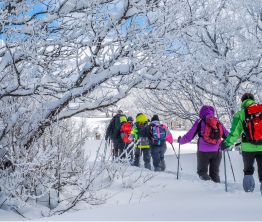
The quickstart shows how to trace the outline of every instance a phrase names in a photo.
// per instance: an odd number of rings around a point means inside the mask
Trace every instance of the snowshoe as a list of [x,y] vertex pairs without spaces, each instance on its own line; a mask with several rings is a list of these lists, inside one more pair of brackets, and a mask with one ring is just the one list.
[[254,179],[252,175],[245,175],[243,179],[243,187],[246,193],[247,192],[253,192],[255,187],[255,183]]

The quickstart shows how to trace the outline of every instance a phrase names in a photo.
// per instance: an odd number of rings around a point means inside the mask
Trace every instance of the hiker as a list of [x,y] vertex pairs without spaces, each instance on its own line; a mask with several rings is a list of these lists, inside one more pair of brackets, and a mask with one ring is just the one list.
[[172,145],[173,141],[173,138],[171,133],[166,125],[160,123],[159,117],[158,115],[154,115],[151,119],[151,121],[149,125],[150,143],[151,147],[151,154],[153,161],[154,171],[164,171],[166,167],[165,161],[164,159],[164,155],[167,149],[166,142],[167,139]]
[[128,116],[127,121],[131,123],[133,127],[133,122],[134,120],[132,116]]
[[256,158],[258,170],[258,175],[260,183],[260,190],[262,195],[262,104],[258,104],[255,102],[254,95],[250,93],[244,93],[241,99],[241,110],[234,114],[230,132],[227,138],[222,142],[220,146],[222,150],[228,149],[242,136],[241,146],[242,156],[244,167],[243,189],[247,192],[253,192],[255,186],[255,182],[253,177],[254,169],[254,162]]
[[138,113],[136,117],[136,121],[133,128],[131,133],[131,137],[134,142],[138,142],[138,144],[136,144],[134,155],[134,160],[132,164],[134,166],[140,167],[140,157],[143,153],[144,167],[146,168],[150,170],[151,170],[151,165],[150,146],[148,130],[148,119],[146,115],[142,113]]
[[[198,146],[197,155],[197,172],[200,179],[205,180],[211,180],[217,183],[221,182],[220,181],[219,172],[219,168],[222,156],[221,152],[219,148],[219,145],[223,138],[227,138],[228,132],[220,121],[214,116],[215,112],[213,107],[211,106],[204,105],[200,110],[199,114],[199,118],[195,121],[191,129],[182,137],[180,136],[178,139],[179,144],[184,144],[189,142],[197,135],[199,136],[197,146]],[[208,166],[209,168],[209,175],[208,172]]]
[[117,114],[112,118],[108,126],[106,131],[105,140],[108,142],[112,141],[113,145],[113,160],[117,158],[124,149],[125,145],[121,137],[120,132],[121,123],[126,122],[127,122],[127,117],[124,115],[122,110],[118,110]]
[[131,163],[133,159],[133,154],[132,149],[133,151],[133,146],[131,145],[132,141],[131,139],[130,141],[130,137],[133,126],[133,118],[129,116],[128,118],[121,123],[120,130],[120,134],[121,138],[124,143],[123,149],[120,149],[120,154],[119,154],[121,159],[123,159],[128,158]]

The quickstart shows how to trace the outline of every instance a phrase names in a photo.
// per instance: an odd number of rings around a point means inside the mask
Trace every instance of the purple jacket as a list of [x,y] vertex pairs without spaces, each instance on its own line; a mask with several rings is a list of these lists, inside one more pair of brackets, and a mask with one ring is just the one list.
[[[203,106],[202,107],[199,114],[200,119],[197,119],[194,123],[190,130],[181,138],[180,143],[180,144],[184,144],[189,142],[199,133],[197,132],[199,123],[204,117],[213,117],[215,112],[213,107],[211,106],[205,106],[207,105]],[[202,137],[199,137],[198,142],[198,150],[202,152],[217,152],[219,149],[219,143],[217,144],[211,144],[204,141]],[[222,123],[223,133],[223,137],[225,138],[227,137],[229,133],[227,129],[225,128],[223,124]],[[201,126],[201,131],[200,135],[203,135],[204,133],[205,125],[204,121],[202,121]]]

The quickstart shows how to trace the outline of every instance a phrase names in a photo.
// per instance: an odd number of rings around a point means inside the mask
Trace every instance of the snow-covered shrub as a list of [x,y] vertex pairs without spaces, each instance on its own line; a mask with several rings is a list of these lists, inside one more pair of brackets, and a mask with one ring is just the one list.
[[[14,154],[10,158],[13,163],[13,169],[9,169],[8,171],[1,171],[1,176],[0,185],[2,192],[6,196],[8,200],[13,199],[18,200],[17,205],[20,206],[26,203],[31,203],[33,200],[46,199],[46,205],[52,208],[47,200],[49,198],[57,200],[57,205],[60,201],[60,193],[66,185],[75,185],[80,176],[82,176],[86,165],[86,160],[82,146],[89,132],[83,125],[77,127],[71,120],[66,120],[53,125],[47,129],[43,135],[34,145],[32,149],[28,150],[25,149],[20,151],[18,156]],[[51,191],[57,195],[55,196],[47,197]]]

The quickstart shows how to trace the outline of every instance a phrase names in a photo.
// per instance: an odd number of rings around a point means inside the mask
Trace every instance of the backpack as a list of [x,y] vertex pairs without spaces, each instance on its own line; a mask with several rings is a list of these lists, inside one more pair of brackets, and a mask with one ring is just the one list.
[[203,135],[200,135],[201,131],[201,125],[202,121],[200,121],[199,132],[199,136],[202,137],[205,142],[212,144],[217,144],[220,142],[223,135],[223,130],[222,125],[216,117],[207,117],[202,120],[205,122],[205,126]]
[[128,122],[125,122],[121,124],[120,131],[120,135],[122,139],[123,142],[126,143],[130,143],[133,141],[129,140],[132,129],[132,123]]
[[164,125],[162,124],[153,124],[151,127],[151,136],[152,144],[155,145],[159,145],[162,143],[160,142],[166,141],[166,129]]
[[245,110],[245,118],[243,126],[244,129],[243,140],[257,145],[262,145],[262,104],[255,104],[248,106]]
[[112,128],[113,126],[113,131],[112,135],[113,139],[115,139],[119,138],[120,130],[122,122],[126,122],[127,121],[127,117],[126,116],[121,114],[121,115],[119,114],[115,116],[114,119],[113,124]]

